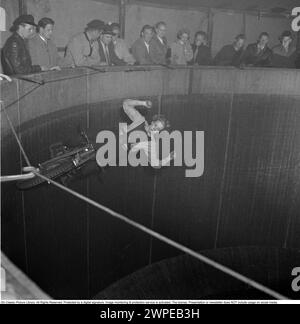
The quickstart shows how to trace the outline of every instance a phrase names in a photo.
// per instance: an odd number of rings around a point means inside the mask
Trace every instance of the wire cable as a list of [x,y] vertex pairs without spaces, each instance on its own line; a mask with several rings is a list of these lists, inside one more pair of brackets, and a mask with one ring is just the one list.
[[276,299],[281,300],[287,300],[290,299],[266,287],[227,267],[222,265],[179,243],[166,237],[161,234],[150,229],[130,219],[125,216],[82,195],[52,180],[42,175],[37,172],[33,171],[34,174],[39,177],[58,188],[99,209],[105,212],[113,217],[118,219],[155,238],[191,256],[216,269],[221,271],[234,278]]

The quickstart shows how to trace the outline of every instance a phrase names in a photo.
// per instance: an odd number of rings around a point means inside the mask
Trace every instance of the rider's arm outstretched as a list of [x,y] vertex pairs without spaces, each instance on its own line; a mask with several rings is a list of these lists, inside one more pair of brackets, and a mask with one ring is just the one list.
[[127,131],[128,132],[130,132],[139,126],[144,123],[148,124],[147,123],[146,119],[140,114],[136,108],[138,106],[143,106],[149,109],[151,109],[152,105],[151,101],[143,101],[127,99],[123,103],[123,107],[124,111],[130,119],[132,122],[132,124],[128,126]]

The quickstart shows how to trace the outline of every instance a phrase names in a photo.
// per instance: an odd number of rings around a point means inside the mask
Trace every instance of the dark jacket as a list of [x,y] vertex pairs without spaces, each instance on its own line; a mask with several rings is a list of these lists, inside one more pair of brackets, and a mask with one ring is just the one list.
[[109,58],[109,62],[108,63],[105,55],[103,46],[101,41],[99,39],[99,47],[100,63],[107,63],[107,65],[113,66],[122,66],[126,65],[126,62],[118,58],[118,57],[115,52],[114,45],[112,42],[108,45]]
[[163,40],[163,44],[158,38],[156,34],[151,41],[150,44],[150,56],[154,64],[166,64],[167,62],[167,55],[168,49],[167,40],[165,37]]
[[296,53],[295,57],[296,55],[295,62],[295,67],[298,69],[300,69],[300,53]]
[[27,41],[22,38],[18,33],[14,33],[11,37],[8,38],[3,48],[2,53],[2,62],[4,73],[8,75],[21,74],[27,74],[36,73],[41,71],[41,67],[37,65],[32,65],[32,62],[28,48]]
[[194,64],[204,66],[208,66],[212,64],[212,58],[211,51],[209,47],[205,45],[196,46],[195,44],[192,44],[192,48],[194,56],[194,59],[188,64]]
[[296,55],[297,55],[296,51],[296,47],[292,46],[289,49],[287,53],[285,49],[284,49],[282,45],[278,45],[273,48],[273,53],[272,66],[278,68],[295,68]]
[[153,62],[149,52],[148,51],[144,41],[142,38],[139,38],[132,46],[131,50],[134,57],[138,65],[154,65],[155,63]]
[[245,52],[243,53],[241,61],[247,66],[264,67],[271,67],[272,65],[272,61],[273,53],[271,49],[267,46],[265,47],[263,51],[258,52],[258,44],[256,43],[254,44],[250,44],[247,48]]
[[230,44],[232,45],[228,45],[224,46],[216,56],[214,60],[214,64],[220,66],[238,66],[240,65],[240,61],[243,53],[243,49],[242,49],[238,51],[234,48],[234,45]]

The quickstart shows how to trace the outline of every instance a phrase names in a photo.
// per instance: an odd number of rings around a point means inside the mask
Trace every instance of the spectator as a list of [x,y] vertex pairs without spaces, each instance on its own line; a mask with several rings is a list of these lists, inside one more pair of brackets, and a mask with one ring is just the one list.
[[145,25],[142,29],[141,33],[141,37],[134,43],[131,50],[134,57],[138,65],[149,65],[154,64],[150,55],[150,43],[153,37],[154,33],[153,27],[149,25]]
[[272,61],[272,57],[273,53],[272,51],[268,46],[269,41],[270,37],[268,33],[264,32],[259,37],[259,39],[257,43],[249,45],[246,50],[243,54],[241,60],[242,64],[243,64],[250,67],[271,67]]
[[115,52],[114,46],[113,41],[112,43],[114,33],[111,27],[107,25],[103,30],[100,37],[99,42],[100,65],[104,65],[108,66],[117,65],[117,66],[126,65],[126,63],[122,60],[118,58]]
[[177,37],[177,41],[172,44],[171,49],[171,63],[175,65],[187,65],[193,58],[193,51],[189,41],[190,36],[190,32],[188,30],[184,29],[178,32]]
[[133,57],[130,53],[127,45],[125,41],[125,40],[120,37],[120,25],[116,23],[112,23],[111,26],[113,33],[113,41],[115,53],[119,59],[123,60],[125,62],[130,65],[132,65],[135,63],[135,59]]
[[204,31],[200,31],[195,34],[195,37],[194,44],[192,44],[193,56],[193,58],[190,64],[195,65],[199,65],[206,66],[211,65],[212,61],[211,51],[209,47],[207,45],[208,40],[207,33],[203,32]]
[[84,32],[77,35],[70,41],[67,47],[66,54],[66,61],[74,67],[79,66],[91,66],[100,64],[99,47],[98,40],[104,28],[105,24],[102,20],[92,20],[87,26]]
[[273,56],[272,65],[273,67],[282,68],[295,68],[296,52],[296,47],[292,45],[293,40],[292,33],[289,31],[284,31],[279,39],[281,44],[278,45],[273,48]]
[[298,69],[300,69],[300,53],[297,53],[296,56],[295,63],[295,67]]
[[245,35],[241,34],[235,38],[235,42],[232,44],[224,46],[221,50],[216,56],[214,61],[215,65],[224,66],[239,66],[244,49],[245,43],[245,39],[246,41]]
[[60,70],[59,65],[62,65],[62,60],[59,56],[56,46],[51,39],[55,22],[49,18],[42,18],[38,23],[38,34],[33,38],[29,40],[29,49],[33,64],[47,67],[49,69]]
[[166,35],[166,31],[167,27],[165,22],[160,22],[155,25],[155,34],[150,43],[150,55],[152,60],[155,64],[159,64],[163,65],[167,64],[167,57],[168,47]]
[[11,30],[13,33],[8,39],[4,45],[1,57],[2,57],[2,63],[3,69],[5,74],[9,75],[20,74],[28,74],[35,73],[48,70],[46,67],[38,65],[33,65],[26,41],[31,38],[34,34],[36,25],[34,21],[34,17],[31,15],[22,15],[14,21],[13,26]]

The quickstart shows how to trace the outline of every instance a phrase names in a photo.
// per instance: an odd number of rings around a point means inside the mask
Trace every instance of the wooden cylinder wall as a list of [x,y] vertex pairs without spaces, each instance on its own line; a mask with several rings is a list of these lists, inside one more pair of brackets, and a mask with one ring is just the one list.
[[[299,219],[300,193],[300,72],[295,70],[210,68],[183,68],[169,69],[149,67],[143,71],[128,71],[124,68],[114,68],[100,74],[84,69],[73,69],[30,76],[50,82],[35,89],[37,85],[18,80],[1,83],[1,96],[10,118],[20,137],[33,166],[49,157],[49,145],[71,137],[79,126],[91,130],[94,135],[102,129],[117,130],[117,126],[122,117],[120,113],[122,100],[126,98],[148,98],[154,101],[154,113],[161,112],[167,116],[175,130],[205,130],[205,174],[199,179],[185,179],[183,168],[167,168],[158,172],[142,168],[111,168],[98,179],[94,177],[84,178],[71,185],[71,188],[148,226],[165,235],[196,250],[202,250],[238,246],[259,246],[293,248],[300,248],[300,223]],[[48,293],[56,298],[89,298],[119,279],[154,262],[178,255],[177,251],[160,243],[53,187],[47,186],[23,193],[16,190],[14,184],[3,184],[2,189],[2,248],[7,255]],[[17,174],[25,164],[4,113],[1,113],[2,158],[1,163],[2,174]]]

